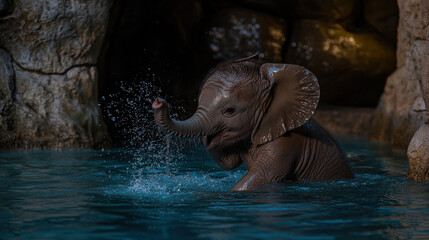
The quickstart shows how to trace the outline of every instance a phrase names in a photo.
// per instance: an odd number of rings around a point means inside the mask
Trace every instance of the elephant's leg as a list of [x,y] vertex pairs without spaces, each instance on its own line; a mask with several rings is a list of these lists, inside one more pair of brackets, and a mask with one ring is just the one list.
[[[277,181],[280,181],[293,179],[296,159],[299,153],[300,145],[299,141],[294,141],[294,139],[290,137],[286,138],[280,137],[266,144],[252,148],[249,153],[242,158],[248,170],[248,173],[234,185],[230,191],[244,191],[259,186]],[[287,151],[283,151],[287,147],[291,147]],[[278,150],[282,148],[282,152]]]
[[245,191],[258,186],[269,183],[270,179],[266,177],[260,172],[253,171],[249,171],[246,175],[237,182],[230,190],[230,192],[241,191]]

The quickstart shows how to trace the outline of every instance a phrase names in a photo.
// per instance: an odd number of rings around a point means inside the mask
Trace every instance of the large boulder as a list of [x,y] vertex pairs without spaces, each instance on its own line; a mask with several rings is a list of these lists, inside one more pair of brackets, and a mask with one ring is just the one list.
[[281,62],[283,48],[286,38],[286,24],[284,20],[243,8],[229,8],[220,11],[210,17],[209,23],[207,27],[207,33],[206,48],[208,48],[210,58],[217,62],[249,56],[260,52],[260,57],[269,62]]
[[74,148],[97,148],[109,145],[109,137],[97,104],[97,92],[98,76],[97,61],[106,31],[107,26],[111,0],[70,1],[62,0],[43,1],[15,0],[13,4],[13,11],[9,11],[8,15],[3,17],[0,22],[0,127],[0,149],[25,148],[63,149]]
[[354,21],[358,14],[359,5],[359,1],[355,0],[346,0],[348,1],[340,0],[268,0],[264,1],[254,0],[236,0],[234,1],[242,5],[251,7],[255,9],[262,10],[286,19],[315,19],[333,22],[336,22],[344,26],[349,25]]
[[409,163],[409,167],[407,175],[407,180],[422,181],[422,180],[429,181],[429,124],[424,124],[417,130],[410,143],[407,152]]
[[371,107],[376,105],[379,97],[383,90],[385,79],[395,68],[394,46],[375,33],[354,33],[346,31],[341,25],[334,23],[307,19],[298,21],[294,24],[292,33],[286,53],[286,62],[305,66],[310,70],[318,77],[321,88],[321,102],[330,104],[354,106],[366,106]]
[[398,16],[399,14],[398,6],[395,0],[363,0],[363,15],[365,20],[369,25],[373,27],[380,33],[388,40],[393,43],[396,43],[397,35]]

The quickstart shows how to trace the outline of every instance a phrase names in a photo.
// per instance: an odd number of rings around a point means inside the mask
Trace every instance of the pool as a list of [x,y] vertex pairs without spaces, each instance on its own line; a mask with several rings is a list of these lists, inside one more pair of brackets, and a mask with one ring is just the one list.
[[265,239],[378,239],[429,238],[429,183],[408,182],[405,177],[407,169],[406,155],[392,152],[389,145],[369,142],[362,138],[350,137],[339,138],[356,176],[354,180],[331,182],[294,182],[276,183],[245,193],[227,193],[228,189],[246,173],[244,167],[231,171],[224,171],[212,161],[198,142],[169,137],[161,143],[134,149],[63,151],[36,151],[0,152],[0,227],[0,238],[9,239]]

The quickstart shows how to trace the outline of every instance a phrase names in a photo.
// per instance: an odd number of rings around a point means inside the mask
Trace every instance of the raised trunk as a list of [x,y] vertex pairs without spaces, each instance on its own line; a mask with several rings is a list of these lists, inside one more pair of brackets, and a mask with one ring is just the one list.
[[155,112],[155,117],[156,123],[160,126],[164,128],[169,132],[178,136],[185,137],[192,137],[203,136],[212,134],[214,127],[213,121],[207,121],[207,114],[202,108],[198,108],[192,117],[186,120],[182,121],[175,120],[170,118],[169,114],[168,105],[166,101],[158,97],[152,105]]

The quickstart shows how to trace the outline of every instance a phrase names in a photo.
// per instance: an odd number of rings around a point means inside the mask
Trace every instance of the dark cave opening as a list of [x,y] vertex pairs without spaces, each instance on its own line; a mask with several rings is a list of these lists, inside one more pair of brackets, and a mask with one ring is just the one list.
[[[382,92],[386,78],[395,68],[396,29],[398,18],[397,2],[393,0],[384,0],[377,4],[367,0],[341,1],[284,1],[274,0],[261,3],[253,0],[213,1],[186,0],[180,1],[165,0],[153,2],[154,1],[114,1],[104,48],[99,61],[100,76],[99,85],[99,96],[104,118],[115,146],[123,146],[131,140],[130,132],[122,130],[134,124],[143,124],[135,119],[141,117],[142,121],[153,121],[150,109],[150,103],[162,89],[161,97],[166,97],[171,105],[180,106],[179,119],[189,117],[196,108],[196,99],[201,82],[209,69],[218,63],[233,58],[247,57],[250,53],[258,52],[264,61],[289,63],[303,65],[316,74],[321,86],[321,105],[357,107],[375,107]],[[118,124],[117,118],[121,118],[125,122]],[[131,99],[132,104],[127,104],[127,100]],[[115,112],[112,117],[112,107]]]

